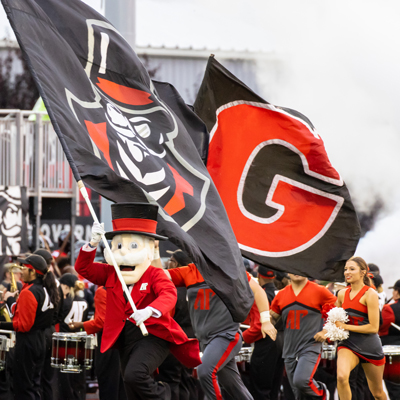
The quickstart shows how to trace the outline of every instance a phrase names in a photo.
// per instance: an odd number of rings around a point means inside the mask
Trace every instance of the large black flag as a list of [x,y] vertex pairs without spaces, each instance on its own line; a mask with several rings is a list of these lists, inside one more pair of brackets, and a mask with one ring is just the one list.
[[305,116],[296,111],[275,106],[262,99],[214,59],[210,57],[202,84],[194,106],[195,111],[206,124],[210,134],[207,166],[224,204],[243,255],[259,263],[281,270],[321,279],[342,280],[344,262],[354,254],[360,235],[359,223],[348,191],[341,177],[331,164],[326,153],[323,142],[311,123]]
[[[79,0],[60,1],[56,0],[2,0],[3,4],[22,50],[37,84],[56,132],[62,144],[76,179],[80,179],[103,196],[116,202],[135,201],[157,202],[160,206],[158,233],[169,237],[172,242],[190,254],[205,279],[227,305],[235,320],[240,321],[246,316],[253,300],[242,263],[239,249],[220,198],[187,130],[200,129],[196,134],[204,135],[204,126],[199,126],[199,118],[184,106],[182,99],[176,94],[174,108],[187,120],[182,122],[178,116],[162,99],[137,56],[117,30],[99,14]],[[170,98],[170,89],[165,95]]]

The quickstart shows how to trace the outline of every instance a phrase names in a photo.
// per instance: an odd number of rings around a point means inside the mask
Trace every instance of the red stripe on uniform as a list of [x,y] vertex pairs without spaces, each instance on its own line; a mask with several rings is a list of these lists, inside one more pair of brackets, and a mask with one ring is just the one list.
[[216,365],[212,373],[212,380],[217,400],[223,400],[218,383],[216,377],[218,371],[220,367],[226,360],[229,355],[238,342],[240,337],[239,333],[236,333],[235,338],[228,346],[226,350]]
[[322,389],[317,389],[313,381],[313,378],[319,364],[321,358],[321,354],[320,353],[317,360],[311,375],[310,377],[309,384],[310,388],[315,392],[317,396],[323,396],[323,399],[321,400],[325,400],[325,391]]
[[366,358],[368,357],[363,356],[360,354],[347,347],[343,346],[339,346],[337,349],[338,352],[341,349],[346,349],[352,352],[360,358],[361,358],[374,365],[379,366],[384,365],[386,361],[385,357],[379,360],[374,360]]

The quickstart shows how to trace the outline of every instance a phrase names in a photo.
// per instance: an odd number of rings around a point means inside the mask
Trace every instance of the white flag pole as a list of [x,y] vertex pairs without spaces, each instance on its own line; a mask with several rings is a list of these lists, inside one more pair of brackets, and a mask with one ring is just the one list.
[[[101,235],[104,245],[108,252],[113,264],[116,273],[121,283],[124,292],[134,312],[138,311],[137,310],[130,293],[123,279],[122,275],[114,257],[112,253],[105,235]],[[90,200],[85,186],[82,180],[79,180],[77,183],[79,189],[89,208],[91,214],[95,222],[99,223],[99,221],[94,210]],[[143,322],[139,326],[143,335],[148,337],[148,332]]]

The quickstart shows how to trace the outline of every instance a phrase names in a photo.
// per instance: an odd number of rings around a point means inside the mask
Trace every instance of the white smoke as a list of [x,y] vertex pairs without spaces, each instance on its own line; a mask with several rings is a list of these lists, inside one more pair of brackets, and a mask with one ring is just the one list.
[[265,15],[266,37],[274,37],[277,62],[269,64],[268,76],[263,71],[268,59],[259,64],[258,74],[262,84],[262,95],[272,103],[296,109],[310,118],[324,141],[329,157],[348,185],[355,204],[359,210],[368,212],[377,199],[383,200],[384,210],[374,227],[360,242],[356,254],[379,266],[387,289],[400,275],[396,264],[400,219],[400,190],[397,182],[400,169],[400,131],[398,110],[400,91],[400,53],[396,50],[400,44],[400,27],[397,20],[400,3],[393,1],[378,2],[372,1],[335,2],[301,1],[286,1],[282,2],[268,2],[268,11]]

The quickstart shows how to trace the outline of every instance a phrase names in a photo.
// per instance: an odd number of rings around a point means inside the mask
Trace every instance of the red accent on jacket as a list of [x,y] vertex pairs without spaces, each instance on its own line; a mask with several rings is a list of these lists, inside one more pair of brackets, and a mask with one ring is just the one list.
[[107,293],[104,287],[98,287],[95,294],[94,299],[95,312],[93,320],[85,321],[83,324],[83,329],[89,334],[93,334],[99,332],[103,329],[106,312],[106,307]]
[[29,287],[33,284],[25,284],[22,289],[17,301],[17,306],[15,310],[15,314],[13,318],[13,327],[16,332],[28,332],[32,327],[35,321],[38,303],[35,297],[31,291],[29,291]]
[[390,306],[390,304],[385,304],[382,310],[382,324],[380,327],[379,332],[379,336],[387,336],[389,333],[389,329],[391,326],[391,322],[395,323],[395,315],[393,310]]
[[[250,325],[250,328],[246,329],[243,333],[243,339],[246,343],[250,344],[255,342],[263,338],[261,330],[260,313],[256,304],[254,301],[249,313],[243,324]],[[251,274],[246,271],[247,278],[249,283],[252,278],[253,278]]]

